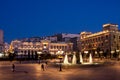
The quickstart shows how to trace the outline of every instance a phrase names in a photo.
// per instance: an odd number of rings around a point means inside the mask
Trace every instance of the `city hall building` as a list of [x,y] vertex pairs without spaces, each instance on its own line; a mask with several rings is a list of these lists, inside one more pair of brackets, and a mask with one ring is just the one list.
[[73,50],[73,43],[58,42],[52,42],[49,40],[42,40],[35,42],[37,41],[27,41],[15,40],[11,42],[10,49],[9,51],[11,51],[19,55],[29,55],[44,54],[50,54],[54,55],[65,54],[67,52],[72,52]]
[[78,43],[80,45],[78,46],[80,51],[83,53],[91,53],[95,54],[99,53],[103,54],[101,53],[105,53],[108,54],[111,58],[111,55],[115,53],[119,53],[120,47],[120,31],[118,29],[118,25],[116,24],[104,24],[103,26],[103,30],[99,32],[91,34],[93,33],[89,32],[81,32],[80,35],[80,39]]

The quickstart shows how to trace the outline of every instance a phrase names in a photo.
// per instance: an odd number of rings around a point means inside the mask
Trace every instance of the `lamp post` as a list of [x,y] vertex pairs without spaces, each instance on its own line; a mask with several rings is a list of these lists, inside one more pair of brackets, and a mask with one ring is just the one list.
[[62,71],[62,56],[59,56],[60,62],[60,66],[58,67],[60,67],[59,71]]
[[62,71],[62,66],[61,62],[62,58],[60,58],[60,70],[58,71]]
[[38,61],[39,59],[38,63],[40,64],[40,56],[38,56]]
[[38,57],[38,62],[40,65],[40,61],[41,57],[40,55],[43,53],[39,51],[38,53],[37,51]]
[[102,57],[103,51],[98,52],[100,53],[100,57],[102,61]]
[[97,56],[98,52],[96,50],[95,53],[95,57],[98,57],[98,54]]
[[118,61],[120,57],[119,50],[116,50],[116,51],[118,55]]
[[112,56],[110,57],[113,58],[113,53],[114,55],[115,51],[111,51]]
[[62,71],[62,57],[63,59],[62,54],[65,52],[61,50],[56,53],[59,55],[58,57],[60,61],[60,66],[58,67],[60,67],[59,71]]

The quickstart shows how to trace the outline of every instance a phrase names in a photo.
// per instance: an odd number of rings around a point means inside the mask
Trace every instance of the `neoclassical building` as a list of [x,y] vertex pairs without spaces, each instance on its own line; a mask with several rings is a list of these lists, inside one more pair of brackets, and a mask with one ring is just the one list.
[[64,54],[66,52],[72,52],[73,50],[73,43],[58,42],[52,42],[49,40],[42,40],[37,42],[25,41],[15,40],[11,42],[11,46],[10,44],[12,50],[9,50],[12,51],[13,50],[16,54],[21,55],[32,55],[44,53],[45,54],[49,53],[53,55],[62,54]]
[[80,35],[80,39],[78,43],[79,45],[79,50],[83,53],[89,53],[87,52],[94,53],[105,53],[110,55],[116,53],[116,52],[119,53],[120,49],[120,31],[118,29],[118,25],[116,24],[104,24],[103,26],[103,30],[99,32],[91,34],[93,33],[89,32],[81,32]]

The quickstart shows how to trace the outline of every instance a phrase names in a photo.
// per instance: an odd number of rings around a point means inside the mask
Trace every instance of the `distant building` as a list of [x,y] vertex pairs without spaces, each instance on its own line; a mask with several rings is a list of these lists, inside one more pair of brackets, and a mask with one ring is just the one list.
[[59,54],[65,54],[67,52],[72,52],[73,50],[73,43],[67,42],[69,43],[61,42],[52,42],[49,40],[43,40],[36,42],[21,41],[17,40],[13,40],[11,43],[11,47],[12,46],[15,53],[19,55],[27,55],[25,56],[29,55],[29,57],[33,55],[34,56],[37,54],[43,53],[46,54],[58,55]]
[[103,26],[103,30],[100,32],[95,33],[87,32],[81,32],[80,36],[79,45],[79,50],[83,53],[87,52],[86,51],[93,54],[93,55],[97,53],[101,53],[103,54],[104,52],[104,55],[108,55],[110,57],[114,56],[112,55],[116,53],[118,54],[120,50],[120,31],[118,29],[118,25],[116,24],[104,24]]
[[42,40],[50,40],[52,42],[57,42],[57,37],[55,36],[47,36],[45,37],[33,37],[27,38],[19,39],[19,41],[28,42],[40,42]]
[[59,42],[57,40],[57,36],[48,36],[43,39],[48,40],[50,40],[52,42]]
[[29,38],[21,39],[21,41],[34,42],[40,42],[42,40],[47,40],[51,41],[51,43],[63,42],[67,43],[66,42],[68,43],[69,42],[73,43],[73,51],[78,51],[78,49],[77,45],[78,47],[77,42],[80,36],[78,35],[80,34],[73,34],[67,33],[69,34],[65,33],[60,33],[62,34],[56,34],[51,36],[39,37],[33,37]]
[[2,30],[0,30],[0,52],[3,52],[4,46],[4,35]]
[[5,53],[8,53],[9,51],[9,47],[10,47],[8,43],[4,43],[4,49]]
[[78,51],[78,49],[77,45],[78,47],[77,43],[80,37],[79,34],[72,34],[68,33],[70,34],[64,33],[59,34],[53,35],[57,37],[57,41],[58,41],[62,42],[60,41],[65,42],[72,42],[73,44],[73,51]]

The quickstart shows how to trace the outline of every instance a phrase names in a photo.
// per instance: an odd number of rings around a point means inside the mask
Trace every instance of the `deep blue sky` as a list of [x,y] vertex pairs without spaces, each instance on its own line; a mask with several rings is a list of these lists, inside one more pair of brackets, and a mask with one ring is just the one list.
[[37,36],[44,36],[51,35],[57,33],[78,33],[82,31],[89,31],[94,32],[101,31],[102,29],[102,25],[106,23],[112,23],[119,24],[120,26],[120,0],[0,0],[0,29],[4,30],[4,37],[5,41],[9,42],[14,39],[21,38]]

